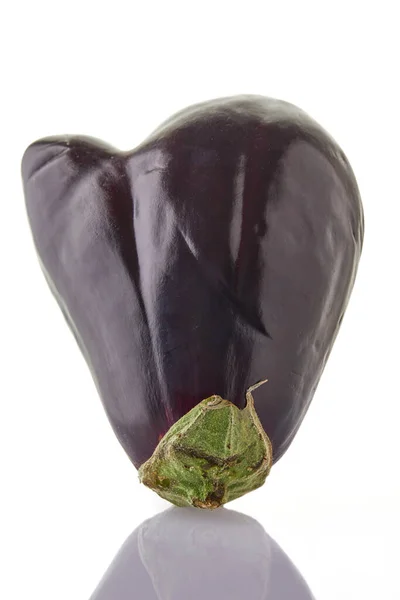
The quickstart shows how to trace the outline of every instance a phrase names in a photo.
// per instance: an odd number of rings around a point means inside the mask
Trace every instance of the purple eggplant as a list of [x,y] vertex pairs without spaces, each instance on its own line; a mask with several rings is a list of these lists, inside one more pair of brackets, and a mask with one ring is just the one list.
[[354,282],[362,246],[364,225],[362,205],[354,174],[342,150],[323,128],[297,107],[285,102],[254,95],[219,99],[189,107],[173,116],[132,152],[121,152],[93,138],[64,136],[43,139],[31,144],[23,156],[22,171],[28,216],[37,253],[46,278],[90,368],[109,419],[120,442],[136,468],[149,460],[164,435],[188,412],[210,396],[226,398],[240,410],[245,406],[245,390],[260,380],[269,379],[256,393],[255,410],[272,447],[274,463],[286,452],[308,409],[341,323]]

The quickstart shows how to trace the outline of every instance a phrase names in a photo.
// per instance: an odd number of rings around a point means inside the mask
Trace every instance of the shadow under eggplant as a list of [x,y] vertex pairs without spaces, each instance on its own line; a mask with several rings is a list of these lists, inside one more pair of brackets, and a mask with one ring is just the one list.
[[203,511],[198,509],[173,507],[143,522],[128,538],[119,551],[89,600],[217,600],[313,600],[314,597],[304,579],[285,553],[256,520],[246,515],[223,508],[212,511]]

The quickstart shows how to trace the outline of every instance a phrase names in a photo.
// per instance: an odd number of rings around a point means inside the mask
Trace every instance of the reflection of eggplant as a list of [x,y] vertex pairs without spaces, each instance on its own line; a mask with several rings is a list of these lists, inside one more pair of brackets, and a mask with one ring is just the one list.
[[275,462],[290,445],[310,403],[341,322],[354,281],[362,244],[364,216],[354,176],[342,151],[323,129],[298,108],[286,103],[260,97],[247,96],[212,101],[186,109],[167,121],[134,151],[125,153],[90,138],[70,137],[47,138],[32,144],[25,153],[22,168],[28,214],[33,236],[45,275],[90,367],[109,418],[119,440],[136,467],[149,458],[165,432],[200,401],[216,393],[243,408],[245,389],[261,379],[269,379],[256,393],[255,406],[263,426],[272,443]]
[[216,511],[198,511],[191,508],[172,508],[142,523],[129,537],[115,558],[92,596],[90,600],[130,600],[135,597],[144,600],[215,600],[242,600],[246,598],[253,600],[313,600],[313,596],[305,581],[288,557],[257,521],[243,514],[221,508]]

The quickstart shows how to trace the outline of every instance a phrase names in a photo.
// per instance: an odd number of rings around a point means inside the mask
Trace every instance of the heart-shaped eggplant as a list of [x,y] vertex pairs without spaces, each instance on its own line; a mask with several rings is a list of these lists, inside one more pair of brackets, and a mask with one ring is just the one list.
[[288,448],[309,406],[340,325],[355,278],[363,240],[363,211],[356,182],[348,161],[334,140],[312,119],[292,104],[257,96],[242,96],[215,100],[184,109],[161,126],[133,152],[121,152],[92,138],[64,136],[44,139],[32,144],[25,152],[22,169],[28,215],[42,269],[88,363],[114,431],[136,468],[149,459],[159,442],[170,427],[204,399],[218,394],[243,409],[246,389],[263,378],[269,381],[257,391],[256,411],[272,446],[275,463]]

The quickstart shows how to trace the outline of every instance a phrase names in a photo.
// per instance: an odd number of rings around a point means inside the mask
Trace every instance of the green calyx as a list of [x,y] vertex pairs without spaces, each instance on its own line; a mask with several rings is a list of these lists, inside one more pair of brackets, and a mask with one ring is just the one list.
[[192,506],[211,509],[216,508],[249,492],[263,485],[272,465],[272,450],[271,443],[262,426],[255,410],[251,392],[266,381],[262,381],[249,388],[246,394],[247,405],[242,410],[230,402],[216,395],[209,397],[201,402],[174,424],[160,441],[153,454],[139,469],[139,480],[164,498],[177,506]]

